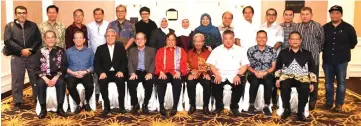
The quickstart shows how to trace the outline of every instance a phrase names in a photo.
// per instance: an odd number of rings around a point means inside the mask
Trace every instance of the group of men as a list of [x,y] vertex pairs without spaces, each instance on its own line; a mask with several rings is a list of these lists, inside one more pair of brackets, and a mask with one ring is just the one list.
[[[118,90],[119,112],[126,113],[124,106],[125,87],[126,81],[130,92],[132,108],[131,113],[136,113],[140,108],[137,97],[137,83],[142,82],[145,92],[145,97],[141,112],[148,113],[148,103],[153,90],[153,83],[156,87],[160,104],[160,114],[167,115],[164,106],[164,98],[167,82],[172,82],[174,105],[170,112],[171,116],[175,115],[182,84],[186,84],[191,106],[187,113],[191,114],[196,111],[195,98],[196,90],[196,84],[200,83],[203,87],[203,114],[210,114],[208,106],[211,96],[215,97],[216,109],[212,112],[218,114],[223,111],[223,85],[228,84],[232,85],[231,110],[234,116],[240,115],[238,103],[243,95],[246,82],[250,83],[250,97],[248,113],[255,114],[256,110],[254,104],[259,85],[264,84],[264,98],[266,106],[262,109],[266,116],[272,116],[269,104],[277,105],[277,89],[281,90],[281,96],[285,110],[281,117],[285,119],[291,114],[289,102],[291,87],[296,87],[299,95],[298,114],[298,119],[304,121],[303,111],[310,95],[309,105],[310,110],[314,110],[317,99],[319,64],[319,53],[323,50],[323,68],[325,72],[327,101],[325,108],[331,109],[334,103],[333,83],[335,75],[337,79],[337,85],[336,105],[333,110],[339,113],[344,102],[346,70],[347,64],[350,60],[350,50],[354,48],[357,43],[356,34],[353,27],[342,20],[342,7],[335,5],[329,9],[331,21],[323,26],[312,20],[312,9],[308,7],[301,8],[301,23],[293,23],[294,12],[291,8],[283,11],[284,23],[276,24],[277,11],[271,8],[266,11],[266,22],[258,26],[251,21],[255,10],[250,6],[245,7],[242,12],[245,20],[241,25],[235,28],[231,25],[233,17],[232,13],[226,11],[222,16],[223,23],[218,28],[222,34],[223,44],[210,51],[205,48],[205,36],[199,32],[193,36],[193,48],[187,52],[175,45],[176,37],[174,33],[168,33],[165,38],[166,46],[157,50],[146,45],[147,40],[150,40],[151,31],[157,28],[154,22],[149,19],[150,9],[146,7],[142,7],[139,12],[143,19],[134,25],[125,18],[127,10],[123,5],[116,6],[116,13],[117,19],[111,22],[103,20],[104,12],[100,7],[93,10],[94,21],[86,25],[82,24],[84,16],[83,9],[78,9],[73,12],[74,23],[66,28],[57,18],[59,8],[53,4],[47,8],[48,21],[37,25],[27,19],[27,9],[23,6],[15,7],[16,21],[6,24],[4,41],[7,55],[12,55],[11,65],[12,79],[12,94],[15,103],[14,110],[20,110],[22,102],[22,87],[24,83],[25,71],[27,69],[33,89],[34,100],[38,98],[41,105],[41,111],[38,118],[44,118],[46,114],[45,95],[46,87],[54,85],[64,90],[57,91],[58,105],[58,115],[67,116],[61,106],[64,98],[65,86],[77,105],[74,114],[80,113],[83,108],[87,111],[91,111],[89,101],[94,91],[94,86],[99,86],[100,92],[104,101],[104,109],[101,115],[106,116],[110,111],[110,102],[108,96],[108,82],[115,82]],[[43,75],[40,71],[52,73],[58,64],[56,57],[45,63],[46,68],[39,67],[40,57],[36,54],[41,46],[47,46],[47,33],[53,31],[57,47],[66,50],[64,70],[50,75]],[[86,104],[80,103],[80,97],[76,87],[78,83],[84,84]],[[63,79],[63,83],[55,84],[59,79]],[[50,52],[50,56],[59,54]]]

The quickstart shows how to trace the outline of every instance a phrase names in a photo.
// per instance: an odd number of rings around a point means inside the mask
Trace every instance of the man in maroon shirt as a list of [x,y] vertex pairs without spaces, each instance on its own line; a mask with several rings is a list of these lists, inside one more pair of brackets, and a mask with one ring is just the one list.
[[73,12],[73,17],[74,21],[73,24],[67,27],[65,37],[66,49],[70,48],[70,47],[74,46],[73,37],[74,39],[74,33],[77,31],[82,31],[84,34],[85,41],[84,45],[86,46],[88,45],[87,30],[86,26],[83,24],[82,24],[84,17],[84,13],[82,9],[78,9]]

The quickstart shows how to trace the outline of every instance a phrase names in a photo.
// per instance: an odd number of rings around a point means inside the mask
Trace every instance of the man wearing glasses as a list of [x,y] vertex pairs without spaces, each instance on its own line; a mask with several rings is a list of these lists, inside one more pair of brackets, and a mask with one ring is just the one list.
[[13,99],[15,104],[14,107],[14,111],[20,110],[23,99],[23,89],[25,74],[25,70],[27,70],[30,81],[32,85],[34,100],[37,97],[36,92],[37,92],[36,81],[35,67],[38,58],[34,55],[38,49],[41,45],[42,41],[40,32],[37,26],[34,22],[27,20],[27,9],[23,6],[17,6],[15,9],[15,13],[16,19],[12,22],[8,23],[5,27],[4,34],[4,44],[5,46],[3,52],[6,55],[11,55],[11,73],[12,83],[11,87]]
[[82,24],[84,17],[84,13],[82,9],[78,9],[73,12],[73,17],[74,21],[73,24],[67,27],[65,37],[66,49],[67,49],[75,45],[73,41],[74,37],[74,33],[77,31],[82,31],[84,34],[85,41],[84,45],[88,46],[87,42],[88,43],[87,29],[85,25],[83,24]]

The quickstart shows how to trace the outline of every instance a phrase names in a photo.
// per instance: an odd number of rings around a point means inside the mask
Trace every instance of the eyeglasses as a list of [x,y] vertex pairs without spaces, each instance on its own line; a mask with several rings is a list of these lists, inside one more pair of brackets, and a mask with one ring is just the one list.
[[266,14],[266,16],[278,16],[275,14]]
[[20,15],[22,14],[25,15],[27,14],[27,12],[18,12],[15,14]]

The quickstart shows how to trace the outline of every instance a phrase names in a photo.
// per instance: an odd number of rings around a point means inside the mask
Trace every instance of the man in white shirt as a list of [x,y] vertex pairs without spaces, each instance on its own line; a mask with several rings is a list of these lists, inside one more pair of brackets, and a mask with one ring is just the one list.
[[236,44],[240,46],[246,50],[247,51],[249,47],[251,47],[257,44],[255,40],[256,40],[256,35],[259,28],[259,24],[255,25],[252,21],[253,15],[254,15],[254,11],[253,7],[249,6],[247,6],[243,9],[242,13],[245,20],[240,23],[240,25],[235,28],[235,33],[237,33],[235,36],[236,40]]
[[249,62],[246,54],[246,50],[245,50],[238,46],[233,43],[235,42],[234,35],[234,31],[226,30],[223,34],[223,44],[215,48],[210,55],[206,62],[206,63],[210,65],[211,70],[213,74],[212,81],[215,84],[212,84],[212,93],[216,100],[216,109],[213,113],[218,114],[223,111],[224,107],[223,102],[223,86],[226,84],[230,84],[232,87],[232,92],[231,103],[230,107],[232,112],[234,116],[238,116],[241,114],[238,110],[239,106],[238,105],[240,99],[243,94],[244,90],[244,86],[246,82],[246,79],[244,75],[247,69]]
[[265,30],[267,33],[268,38],[267,39],[267,45],[271,46],[272,47],[279,53],[281,44],[283,43],[284,37],[284,33],[283,29],[276,21],[277,15],[277,11],[273,8],[271,8],[266,11],[266,22],[260,26],[260,30]]
[[[100,8],[96,8],[93,12],[94,21],[92,22],[87,25],[88,37],[88,47],[92,49],[95,54],[97,47],[101,45],[106,43],[105,37],[105,33],[107,29],[109,22],[102,19],[104,19],[104,10]],[[99,89],[98,78],[97,74],[94,73],[93,80],[95,84],[95,93],[98,94],[100,93]]]
[[[281,46],[284,40],[284,34],[283,27],[276,23],[277,13],[277,11],[273,8],[271,8],[266,11],[266,22],[260,26],[260,30],[263,30],[267,32],[267,45],[272,47],[276,50],[277,54],[278,55],[281,49]],[[272,95],[272,102],[275,109],[277,106],[277,88],[273,88]],[[275,83],[276,82],[272,83],[275,84]],[[275,85],[272,86],[275,87]]]

